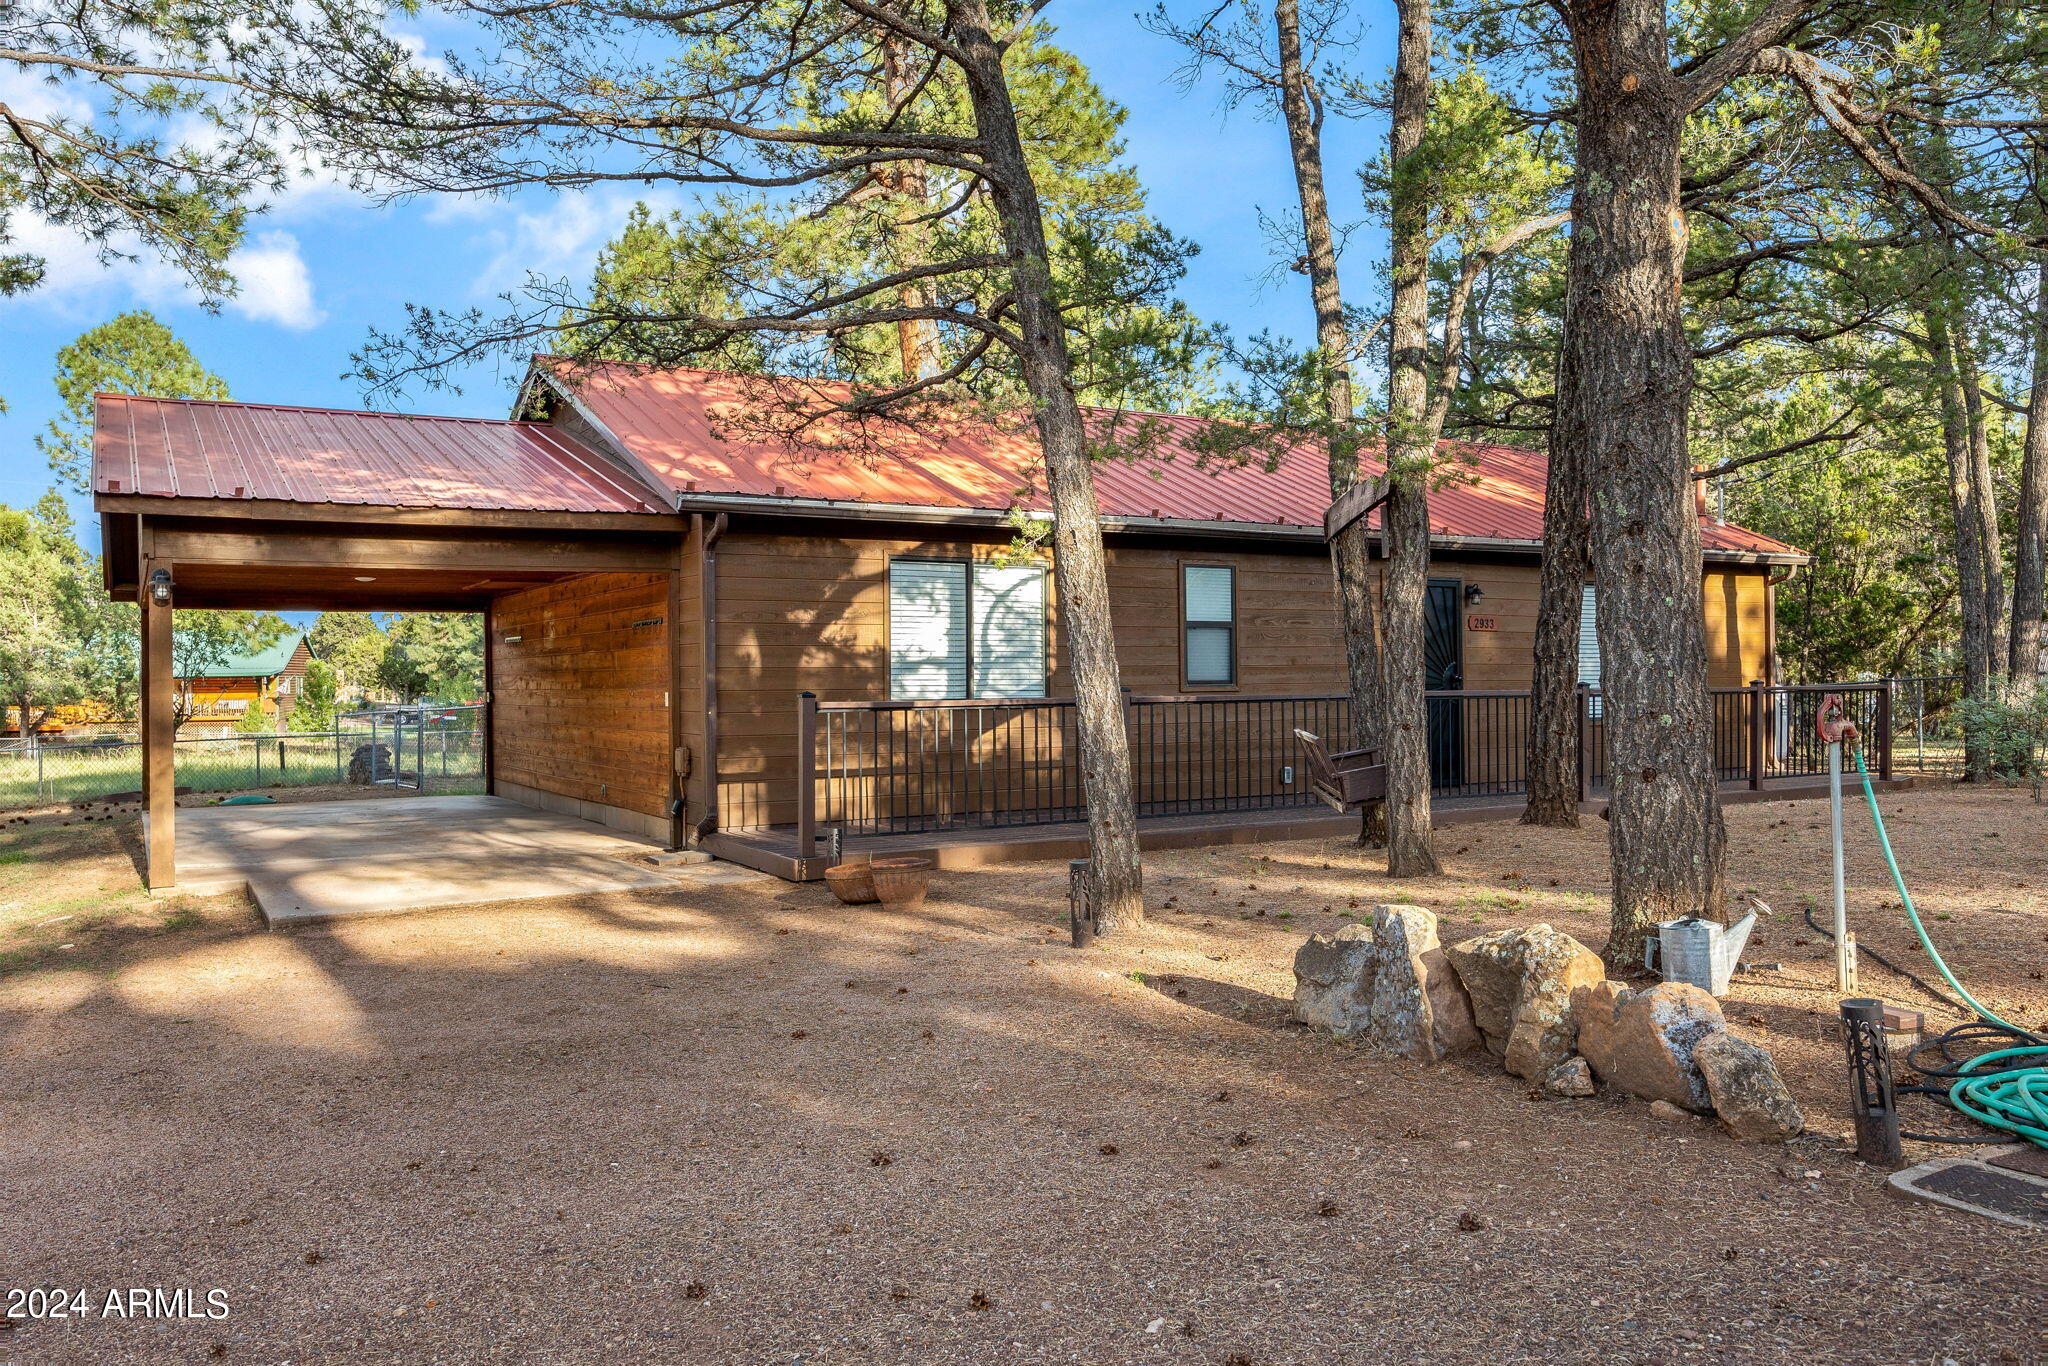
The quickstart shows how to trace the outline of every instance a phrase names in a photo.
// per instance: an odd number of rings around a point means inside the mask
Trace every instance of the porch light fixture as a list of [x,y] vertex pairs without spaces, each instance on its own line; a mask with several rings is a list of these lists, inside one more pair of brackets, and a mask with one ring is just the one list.
[[1475,583],[1469,583],[1464,586],[1464,601],[1467,606],[1474,605],[1485,597],[1485,590],[1479,585]]
[[516,644],[523,641],[523,635],[508,635],[501,638],[504,644]]
[[150,574],[148,583],[151,599],[157,606],[169,606],[172,596],[172,574],[167,568],[157,568]]

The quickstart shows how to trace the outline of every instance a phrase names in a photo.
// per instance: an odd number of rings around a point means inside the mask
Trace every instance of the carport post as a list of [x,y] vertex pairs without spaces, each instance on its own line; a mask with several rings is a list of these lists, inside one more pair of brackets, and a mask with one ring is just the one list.
[[799,859],[810,859],[816,855],[816,781],[815,768],[817,701],[815,693],[805,690],[799,696],[799,725],[797,745],[797,846]]
[[172,656],[172,620],[170,563],[145,558],[142,564],[140,600],[141,630],[141,693],[144,803],[148,819],[146,882],[152,893],[175,887],[175,791]]

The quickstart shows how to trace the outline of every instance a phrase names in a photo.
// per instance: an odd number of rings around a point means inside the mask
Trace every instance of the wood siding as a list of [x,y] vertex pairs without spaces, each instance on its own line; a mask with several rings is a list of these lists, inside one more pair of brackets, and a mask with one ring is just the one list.
[[1711,687],[1736,687],[1767,678],[1770,664],[1769,597],[1772,591],[1762,570],[1716,570],[1706,573],[1704,606]]
[[491,622],[494,780],[580,802],[666,820],[670,796],[671,719],[663,697],[671,693],[671,577],[669,573],[590,574],[503,596],[495,601]]
[[[734,531],[719,545],[718,614],[719,805],[721,826],[738,828],[794,821],[798,694],[808,689],[823,700],[858,701],[888,698],[888,563],[894,557],[992,559],[1008,539],[885,539]],[[1112,607],[1124,684],[1136,694],[1230,695],[1336,693],[1346,690],[1330,566],[1319,549],[1218,551],[1123,543],[1108,547]],[[1439,559],[1433,575],[1480,586],[1485,597],[1461,613],[1465,687],[1470,690],[1524,689],[1529,685],[1539,570],[1530,563]],[[1182,675],[1180,569],[1184,563],[1231,565],[1237,572],[1237,683],[1227,687],[1188,688]],[[1716,569],[1707,574],[1703,592],[1713,686],[1733,686],[1762,676],[1767,649],[1763,569]],[[1519,779],[1521,758],[1504,736],[1519,721],[1505,710],[1473,715],[1463,737],[1468,767],[1502,783]],[[1055,594],[1050,592],[1049,696],[1071,696]],[[1293,754],[1252,755],[1254,772],[1294,759]],[[971,739],[980,750],[1010,742],[992,732]],[[1468,630],[1473,616],[1492,618],[1493,630]]]

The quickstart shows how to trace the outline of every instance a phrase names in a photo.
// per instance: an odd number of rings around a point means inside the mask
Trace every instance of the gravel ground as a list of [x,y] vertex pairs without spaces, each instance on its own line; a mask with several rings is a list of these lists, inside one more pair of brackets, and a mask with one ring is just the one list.
[[[97,1312],[112,1286],[225,1291],[227,1318],[24,1321],[0,1335],[0,1362],[133,1363],[1151,1363],[2037,1363],[2048,1359],[2043,1238],[1894,1199],[1846,1152],[1824,946],[1796,916],[1800,897],[1825,895],[1824,806],[1777,803],[1730,810],[1734,868],[1779,910],[1750,956],[1788,965],[1727,1003],[1735,1027],[1778,1053],[1818,1132],[1784,1149],[1739,1145],[1705,1122],[1661,1125],[1633,1100],[1542,1101],[1483,1058],[1432,1068],[1388,1060],[1287,1026],[1288,960],[1303,934],[1392,898],[1432,905],[1454,933],[1547,919],[1599,945],[1604,827],[1563,834],[1487,824],[1446,831],[1447,878],[1395,886],[1339,841],[1165,854],[1148,860],[1152,926],[1087,955],[1062,947],[1064,865],[1017,865],[944,879],[918,915],[839,908],[824,890],[764,880],[372,921],[286,936],[261,933],[238,898],[122,906],[80,930],[16,915],[0,992],[0,1283],[82,1289]],[[1994,1006],[2043,1018],[2048,817],[2022,794],[1945,789],[1885,799],[1926,907]],[[132,850],[132,826],[107,822],[32,846],[0,839],[0,903],[19,904],[25,884],[109,887]],[[1858,933],[1905,956],[1880,866],[1859,868]]]

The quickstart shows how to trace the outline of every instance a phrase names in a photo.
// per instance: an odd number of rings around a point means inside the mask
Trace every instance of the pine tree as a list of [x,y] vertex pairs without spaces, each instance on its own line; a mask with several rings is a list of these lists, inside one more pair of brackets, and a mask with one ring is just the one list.
[[36,441],[59,481],[79,492],[89,492],[95,392],[147,395],[166,398],[224,400],[229,397],[227,383],[204,367],[182,341],[146,310],[136,309],[88,331],[58,352],[55,382],[65,410]]

